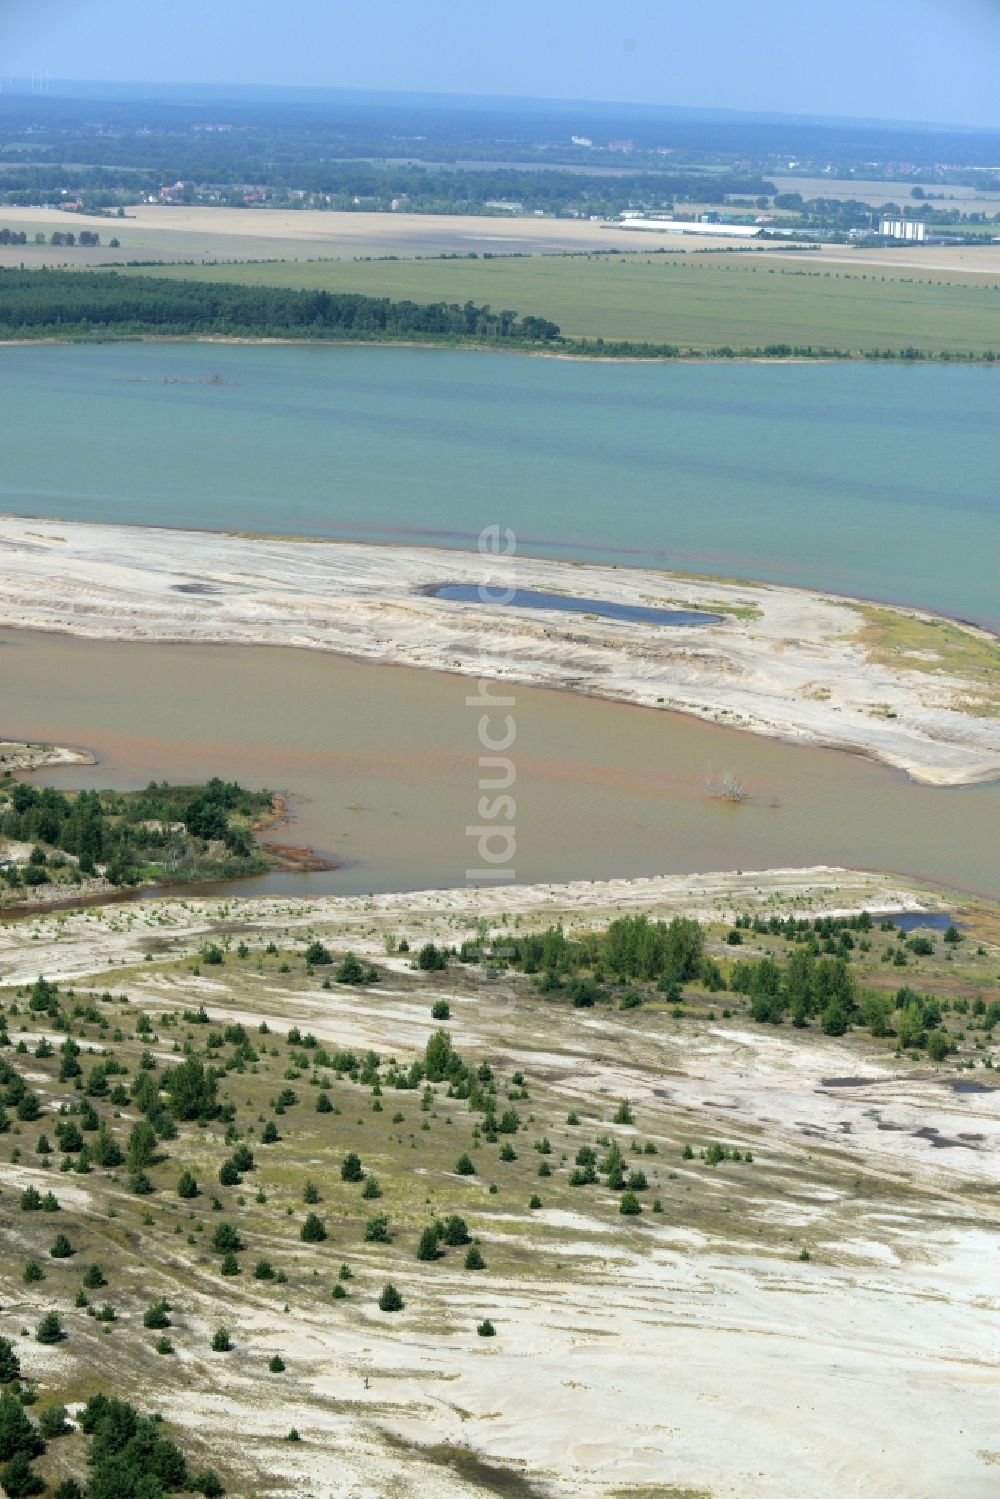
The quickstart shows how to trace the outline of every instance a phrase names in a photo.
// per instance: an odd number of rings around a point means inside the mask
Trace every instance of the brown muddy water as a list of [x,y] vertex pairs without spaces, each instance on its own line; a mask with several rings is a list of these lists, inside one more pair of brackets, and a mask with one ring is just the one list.
[[[480,823],[478,710],[465,705],[474,682],[409,668],[363,666],[329,654],[276,648],[118,644],[7,630],[0,633],[0,730],[5,737],[75,744],[95,751],[98,765],[47,772],[41,780],[57,786],[142,786],[151,779],[202,780],[214,774],[292,794],[292,821],[271,837],[312,847],[342,867],[309,876],[273,875],[229,889],[298,893],[355,892],[464,885],[468,868],[481,865],[466,827]],[[1000,898],[1000,784],[943,791],[916,785],[894,772],[845,753],[795,747],[669,714],[544,690],[515,687],[515,857],[508,865],[519,883],[822,863],[891,870]],[[737,806],[712,798],[708,784],[728,772],[745,782],[749,799]]]

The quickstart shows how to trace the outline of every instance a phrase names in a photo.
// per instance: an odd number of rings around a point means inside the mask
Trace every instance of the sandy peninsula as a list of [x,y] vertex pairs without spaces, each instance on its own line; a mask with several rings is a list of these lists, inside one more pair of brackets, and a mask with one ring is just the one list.
[[88,751],[66,746],[7,741],[0,740],[0,774],[16,771],[31,771],[52,767],[72,765],[89,765],[95,763],[93,755]]
[[[1000,726],[993,669],[1000,668],[1000,644],[985,632],[911,611],[870,608],[857,601],[786,587],[694,578],[650,570],[518,558],[507,560],[456,551],[2,518],[0,522],[0,625],[120,641],[277,645],[341,653],[363,661],[412,666],[491,680],[563,689],[686,714],[759,734],[866,754],[928,784],[959,785],[1000,775]],[[528,589],[614,603],[713,612],[717,622],[677,627],[617,621],[595,615],[434,597],[435,589],[456,583]]]

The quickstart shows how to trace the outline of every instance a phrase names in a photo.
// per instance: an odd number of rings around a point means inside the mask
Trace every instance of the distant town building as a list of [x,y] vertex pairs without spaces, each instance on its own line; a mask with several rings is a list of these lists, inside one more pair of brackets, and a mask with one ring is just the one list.
[[632,153],[635,148],[632,139],[614,139],[608,142],[608,150],[613,152]]
[[924,222],[905,219],[893,219],[883,218],[879,230],[881,237],[896,240],[921,242],[925,240],[926,226]]
[[594,144],[590,138],[582,135],[571,135],[571,143],[580,147],[590,147]]

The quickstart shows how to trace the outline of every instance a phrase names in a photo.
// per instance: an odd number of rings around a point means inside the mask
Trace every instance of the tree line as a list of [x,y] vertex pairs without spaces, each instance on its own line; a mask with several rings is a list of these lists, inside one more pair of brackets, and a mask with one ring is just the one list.
[[[99,247],[101,243],[100,234],[89,230],[81,230],[78,235],[72,231],[61,231],[55,230],[47,237],[43,231],[33,232],[30,243],[43,246],[47,244],[53,247],[71,247],[78,244],[82,247]],[[0,229],[0,245],[9,246],[22,246],[29,244],[29,237],[26,231],[11,230],[8,226]],[[117,240],[112,240],[112,246],[117,245]]]
[[370,339],[407,337],[506,343],[550,343],[559,337],[559,326],[550,320],[474,304],[419,303],[361,295],[170,279],[105,272],[84,275],[56,270],[0,272],[0,335],[8,337],[86,335],[96,332],[178,335],[209,334],[335,339]]

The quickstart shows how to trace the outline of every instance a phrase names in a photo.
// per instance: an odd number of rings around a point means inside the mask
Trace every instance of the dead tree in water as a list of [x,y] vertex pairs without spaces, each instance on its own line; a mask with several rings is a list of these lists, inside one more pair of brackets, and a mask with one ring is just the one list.
[[745,784],[732,773],[727,772],[717,781],[709,777],[708,786],[710,795],[714,798],[728,801],[733,804],[740,804],[745,801],[747,794]]

